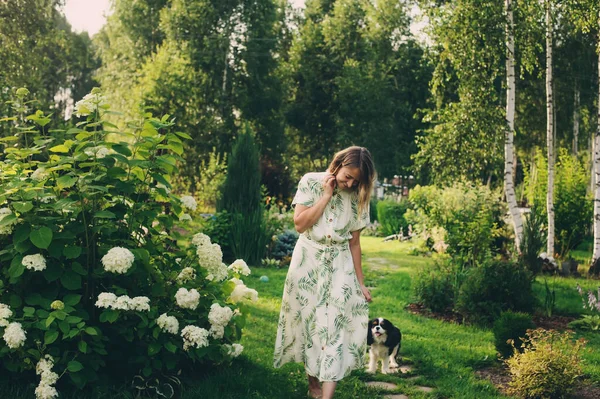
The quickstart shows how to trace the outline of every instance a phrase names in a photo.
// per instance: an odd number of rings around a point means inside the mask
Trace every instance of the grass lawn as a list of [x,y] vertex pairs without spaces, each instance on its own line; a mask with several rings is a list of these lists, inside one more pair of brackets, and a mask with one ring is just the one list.
[[[375,380],[392,382],[398,385],[398,393],[409,395],[411,399],[426,398],[449,398],[472,399],[504,398],[491,383],[476,378],[474,370],[495,364],[496,355],[491,331],[469,326],[447,323],[409,313],[405,308],[411,301],[411,280],[420,268],[431,262],[430,258],[409,255],[410,243],[382,242],[381,238],[363,237],[362,241],[366,282],[372,289],[373,300],[370,307],[370,317],[386,317],[399,326],[403,333],[402,364],[414,367],[411,373],[398,376],[377,374],[373,376],[358,370],[338,384],[336,399],[381,398],[390,393],[366,387],[364,381]],[[302,364],[289,364],[279,369],[272,369],[272,357],[282,291],[287,270],[253,268],[253,274],[243,279],[247,285],[258,290],[260,300],[251,306],[251,313],[241,342],[245,348],[244,352],[231,366],[210,370],[199,370],[196,377],[186,378],[182,398],[237,399],[255,398],[274,399],[306,399],[307,384]],[[548,277],[548,286],[556,292],[554,314],[576,314],[581,312],[581,300],[575,290],[576,283],[594,289],[599,281],[581,279]],[[584,371],[595,383],[600,383],[600,334],[584,334],[589,343]],[[33,398],[33,386],[19,387],[4,384],[0,388],[0,397]],[[127,387],[120,389],[104,389],[90,396],[94,398],[126,398]],[[546,293],[543,276],[536,281],[534,288],[542,304]],[[435,392],[428,394],[416,390],[418,385],[433,387]],[[64,398],[82,398],[81,393],[61,395]],[[269,282],[263,283],[258,279],[263,275],[269,276]],[[409,378],[416,375],[420,378]]]

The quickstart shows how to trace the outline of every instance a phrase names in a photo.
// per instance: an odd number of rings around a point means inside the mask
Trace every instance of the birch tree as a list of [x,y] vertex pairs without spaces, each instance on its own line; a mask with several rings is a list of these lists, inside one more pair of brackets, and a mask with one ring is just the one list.
[[546,202],[547,206],[548,229],[547,236],[547,252],[549,256],[553,256],[554,252],[554,235],[555,231],[554,210],[554,165],[555,161],[554,150],[554,116],[553,93],[553,72],[552,67],[553,33],[552,4],[551,0],[545,0],[546,41],[546,101],[547,133],[547,150],[548,172],[548,181]]
[[504,184],[506,198],[508,205],[515,233],[515,246],[519,251],[523,230],[523,224],[522,217],[517,204],[514,183],[514,132],[515,110],[515,92],[516,88],[515,79],[515,52],[514,37],[513,4],[512,0],[505,0],[506,22],[506,75],[507,79],[506,102],[506,116],[507,124],[505,134],[505,147],[504,145],[505,159]]

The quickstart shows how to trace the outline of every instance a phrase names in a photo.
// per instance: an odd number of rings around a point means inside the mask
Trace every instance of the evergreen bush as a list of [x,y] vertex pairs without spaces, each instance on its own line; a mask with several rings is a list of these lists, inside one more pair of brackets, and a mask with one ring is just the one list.
[[535,328],[531,315],[519,312],[506,311],[501,313],[500,317],[494,322],[493,329],[495,347],[502,357],[506,359],[512,355],[514,351],[522,352],[522,340],[526,335],[527,331]]
[[230,216],[231,225],[229,245],[234,257],[245,259],[252,264],[259,264],[265,252],[268,241],[266,223],[263,215],[264,211],[261,192],[261,177],[259,159],[259,150],[250,128],[245,124],[244,130],[235,141],[229,161],[221,199],[217,211],[227,211]]

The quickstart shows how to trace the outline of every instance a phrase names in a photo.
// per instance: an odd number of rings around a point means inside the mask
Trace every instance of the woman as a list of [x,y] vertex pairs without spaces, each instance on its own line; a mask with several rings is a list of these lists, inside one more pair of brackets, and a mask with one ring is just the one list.
[[274,366],[279,367],[288,362],[303,362],[308,376],[310,398],[332,399],[338,381],[355,369],[363,367],[366,344],[368,317],[368,303],[372,296],[364,284],[361,260],[360,231],[369,223],[369,203],[375,176],[375,171],[371,155],[366,148],[353,146],[336,153],[326,173],[309,173],[303,176],[292,204],[295,205],[294,219],[295,227],[300,236],[294,250],[284,289],[274,355]]

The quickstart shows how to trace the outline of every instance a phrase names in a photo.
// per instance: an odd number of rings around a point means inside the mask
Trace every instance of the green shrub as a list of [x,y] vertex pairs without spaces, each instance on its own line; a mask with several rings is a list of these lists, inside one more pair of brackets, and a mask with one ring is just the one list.
[[[559,153],[556,169],[554,196],[556,243],[557,252],[563,255],[581,243],[589,231],[593,212],[593,203],[589,198],[587,191],[589,176],[585,162],[570,154],[564,147]],[[535,159],[535,163],[530,170],[525,170],[525,176],[524,183],[528,202],[531,206],[535,206],[539,209],[543,219],[547,218],[546,202],[547,182],[547,162],[543,152],[538,152]]]
[[229,244],[234,257],[245,259],[252,264],[259,264],[264,254],[268,240],[266,224],[263,214],[264,208],[262,201],[260,164],[259,163],[259,151],[250,128],[246,125],[243,132],[239,135],[234,144],[227,171],[227,176],[223,185],[223,193],[218,207],[219,211],[227,211],[230,215],[231,227]]
[[530,312],[534,309],[535,299],[532,288],[532,277],[530,272],[518,264],[502,261],[489,261],[478,267],[469,269],[467,277],[461,286],[456,300],[455,309],[468,322],[484,325],[491,325],[493,321],[499,317],[502,311],[508,310]]
[[[177,174],[176,165],[183,151],[182,139],[190,139],[186,133],[173,133],[167,116],[159,119],[147,114],[121,131],[102,119],[108,107],[99,89],[95,89],[76,105],[75,113],[86,117],[66,132],[67,140],[58,140],[47,124],[51,120],[40,111],[30,116],[23,114],[24,91],[13,105],[18,113],[19,126],[15,135],[3,139],[0,167],[0,330],[0,356],[3,372],[27,372],[33,376],[37,365],[42,374],[40,388],[52,392],[55,378],[59,376],[61,385],[69,383],[81,388],[92,382],[132,378],[137,374],[146,378],[173,375],[193,362],[211,366],[230,361],[240,350],[231,345],[240,339],[246,312],[238,302],[242,294],[253,297],[255,293],[227,279],[249,271],[239,262],[229,270],[222,262],[220,248],[204,235],[195,235],[189,247],[178,247],[180,237],[173,228],[186,208],[195,208],[195,201],[190,197],[184,201],[170,192],[170,177]],[[214,308],[228,316],[217,323],[209,317]],[[105,128],[111,131],[111,141],[107,141]]]
[[404,234],[408,234],[408,224],[404,216],[404,215],[409,207],[408,201],[404,200],[398,202],[394,200],[383,200],[377,202],[376,206],[377,212],[377,219],[381,226],[382,234],[386,236],[399,233],[401,230]]
[[530,213],[525,218],[523,228],[523,237],[521,243],[521,252],[520,257],[523,264],[535,275],[541,272],[542,265],[542,261],[539,257],[539,255],[546,246],[546,240],[545,221],[537,206],[533,206]]
[[231,220],[231,215],[226,211],[221,211],[211,216],[202,222],[202,232],[210,237],[213,242],[219,244],[221,247],[224,259],[233,260],[233,256],[230,244]]
[[507,358],[511,356],[515,350],[522,352],[522,338],[526,336],[527,330],[534,329],[535,327],[530,314],[518,312],[507,311],[501,313],[500,317],[494,322],[493,330],[495,345],[497,350],[503,358]]
[[377,205],[379,201],[378,199],[373,196],[370,201],[370,205],[369,209],[370,215],[370,222],[373,223],[377,221],[378,221],[378,216]]
[[538,329],[529,332],[524,342],[523,353],[517,353],[512,357],[506,360],[512,379],[509,383],[509,393],[524,398],[562,398],[573,389],[578,377],[582,374],[580,353],[585,348],[585,341],[581,339],[573,342],[571,331],[562,333]]
[[410,192],[409,200],[413,207],[406,212],[405,218],[425,240],[435,237],[433,245],[434,249],[439,252],[444,250],[458,262],[470,266],[478,266],[487,260],[493,252],[498,252],[502,248],[494,247],[495,239],[504,223],[503,220],[504,210],[497,193],[491,191],[485,186],[465,184],[460,183],[448,188],[440,188],[432,186],[417,186]]
[[443,312],[451,309],[454,303],[455,295],[455,289],[456,271],[453,266],[449,261],[436,261],[433,266],[420,270],[415,279],[413,291],[416,301],[430,310],[434,312]]

